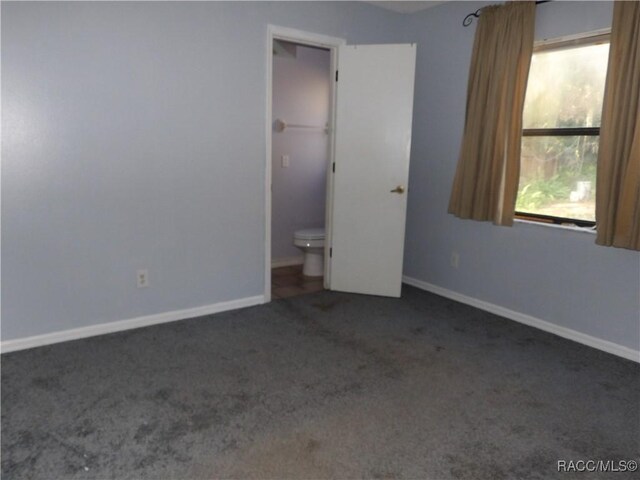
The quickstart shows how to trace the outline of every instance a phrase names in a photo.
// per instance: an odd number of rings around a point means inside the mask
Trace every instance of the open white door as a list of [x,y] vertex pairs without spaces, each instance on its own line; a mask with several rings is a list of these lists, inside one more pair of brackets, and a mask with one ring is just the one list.
[[411,139],[416,47],[412,45],[367,45],[363,46],[343,46],[339,47],[336,116],[331,241],[331,271],[329,286],[331,290],[395,297],[400,297],[401,289],[409,162]]

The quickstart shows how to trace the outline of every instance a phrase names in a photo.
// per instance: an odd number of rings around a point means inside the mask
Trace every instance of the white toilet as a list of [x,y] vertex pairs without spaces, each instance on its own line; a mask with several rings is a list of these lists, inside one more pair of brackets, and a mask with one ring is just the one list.
[[318,277],[323,276],[324,270],[324,262],[325,228],[314,228],[310,229],[299,230],[294,232],[294,245],[301,249],[304,254],[303,275],[313,277]]

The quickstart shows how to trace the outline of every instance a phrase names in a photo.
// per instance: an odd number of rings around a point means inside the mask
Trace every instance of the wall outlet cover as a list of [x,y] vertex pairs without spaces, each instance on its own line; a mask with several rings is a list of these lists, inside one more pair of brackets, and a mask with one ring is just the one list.
[[139,269],[137,272],[137,287],[140,288],[145,288],[149,286],[148,271],[147,269]]

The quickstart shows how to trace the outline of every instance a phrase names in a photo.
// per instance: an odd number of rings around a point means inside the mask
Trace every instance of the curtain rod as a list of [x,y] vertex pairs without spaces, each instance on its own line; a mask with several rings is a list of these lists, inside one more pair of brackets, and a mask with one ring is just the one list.
[[[464,27],[468,26],[472,23],[474,18],[479,18],[481,13],[482,8],[481,8],[472,13],[468,14],[464,19],[462,23]],[[541,4],[548,3],[552,0],[539,0],[534,2],[536,5]]]

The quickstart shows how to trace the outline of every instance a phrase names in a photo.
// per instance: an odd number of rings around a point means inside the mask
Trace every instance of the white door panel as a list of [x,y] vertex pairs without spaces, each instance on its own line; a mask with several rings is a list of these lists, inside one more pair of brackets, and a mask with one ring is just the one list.
[[[396,297],[400,296],[401,286],[412,118],[416,45],[367,45],[339,47],[335,140],[335,171],[333,182],[331,245],[332,250],[330,288],[335,290]],[[398,186],[404,187],[404,193],[391,192]]]

